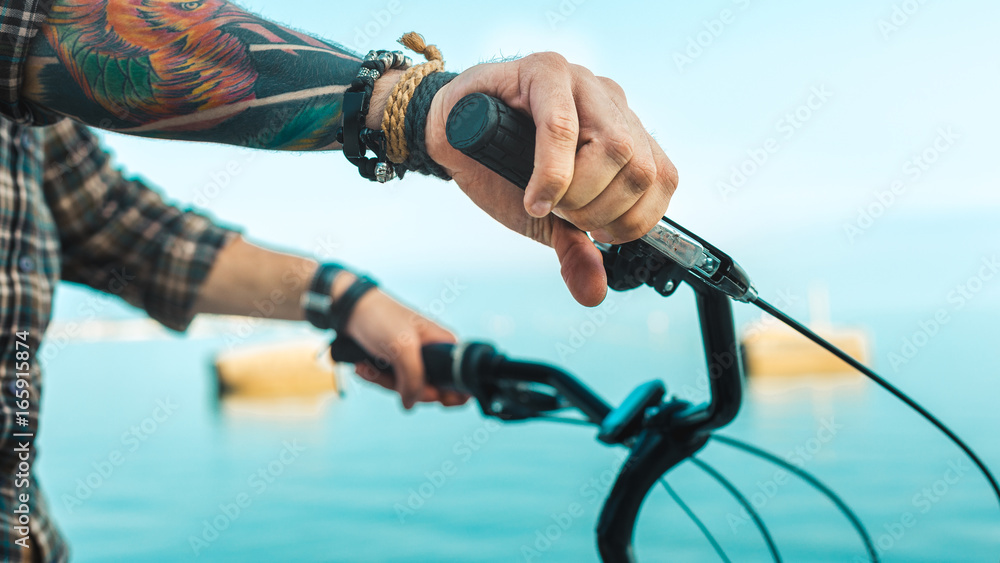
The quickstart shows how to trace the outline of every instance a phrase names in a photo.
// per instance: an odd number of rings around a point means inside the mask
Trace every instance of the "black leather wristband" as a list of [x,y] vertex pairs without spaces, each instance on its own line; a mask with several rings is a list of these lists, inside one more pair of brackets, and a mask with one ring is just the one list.
[[328,324],[329,313],[332,306],[332,286],[337,276],[346,269],[341,264],[327,263],[319,266],[311,281],[307,292],[303,294],[302,305],[306,318],[313,326],[325,330],[331,328]]
[[366,276],[360,275],[344,293],[339,298],[335,300],[331,306],[327,317],[327,321],[331,328],[342,335],[359,300],[371,290],[377,288],[378,284],[373,280]]

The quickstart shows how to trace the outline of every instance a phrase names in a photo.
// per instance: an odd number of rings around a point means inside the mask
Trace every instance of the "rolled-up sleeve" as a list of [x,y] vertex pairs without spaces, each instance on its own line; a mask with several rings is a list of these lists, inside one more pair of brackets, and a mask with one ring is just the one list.
[[45,130],[45,160],[44,193],[59,233],[63,280],[84,284],[104,292],[114,294],[143,309],[153,318],[170,328],[179,331],[185,330],[194,316],[193,307],[199,291],[211,268],[220,249],[237,235],[236,231],[218,225],[199,213],[182,210],[165,202],[157,192],[135,179],[127,179],[112,165],[110,156],[89,129],[69,120],[65,120]]

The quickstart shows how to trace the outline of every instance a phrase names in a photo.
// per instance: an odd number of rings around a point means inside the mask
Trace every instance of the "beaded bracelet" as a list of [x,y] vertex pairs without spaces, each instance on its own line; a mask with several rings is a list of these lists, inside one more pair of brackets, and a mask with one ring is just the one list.
[[[404,169],[390,163],[386,155],[386,141],[384,131],[366,128],[365,123],[374,89],[375,81],[390,69],[407,70],[412,64],[412,60],[399,51],[369,51],[363,60],[361,69],[344,95],[343,106],[343,126],[338,130],[337,139],[343,146],[343,151],[347,159],[358,168],[361,175],[367,179],[384,184],[397,176],[402,176]],[[368,158],[366,153],[370,150],[374,152],[375,158]]]
[[[348,160],[358,168],[361,175],[370,180],[384,183],[396,177],[401,177],[409,170],[450,180],[446,171],[428,156],[425,139],[427,118],[433,96],[457,74],[444,72],[444,62],[440,51],[433,45],[427,45],[421,35],[410,31],[398,41],[408,48],[423,55],[428,62],[412,67],[412,60],[399,51],[372,50],[365,56],[361,69],[344,96],[343,106],[344,124],[338,131],[337,139],[343,146],[343,151]],[[405,71],[388,98],[383,117],[381,130],[372,130],[365,126],[375,82],[389,69],[397,69]],[[374,158],[366,157],[369,149],[375,154]]]

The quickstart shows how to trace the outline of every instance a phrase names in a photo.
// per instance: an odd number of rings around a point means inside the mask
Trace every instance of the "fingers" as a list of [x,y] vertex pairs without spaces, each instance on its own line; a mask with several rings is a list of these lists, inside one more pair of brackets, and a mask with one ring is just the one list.
[[651,190],[646,192],[634,206],[607,226],[591,234],[595,240],[609,244],[622,244],[639,238],[647,233],[662,219],[664,211],[668,206],[670,198],[669,193],[659,190]]
[[367,362],[355,364],[355,372],[363,379],[380,386],[388,390],[395,390],[396,385],[394,377],[390,374],[379,370]]
[[[562,275],[575,299],[585,305],[598,305],[606,295],[606,279],[600,255],[583,233],[590,231],[597,241],[621,243],[639,238],[661,218],[677,185],[676,169],[630,109],[621,86],[551,53],[538,53],[512,62],[479,65],[461,74],[434,98],[428,119],[428,150],[433,158],[448,169],[459,186],[482,208],[509,228],[555,248],[561,264]],[[447,112],[465,93],[482,92],[501,98],[513,108],[530,113],[536,126],[535,169],[525,194],[520,194],[512,185],[447,145],[445,130]],[[559,216],[578,228],[562,223]]]
[[[648,151],[648,146],[640,136],[638,144],[633,137],[634,124],[629,121],[634,115],[625,108],[625,112],[610,98],[600,80],[587,70],[581,68],[574,91],[574,98],[577,104],[580,123],[580,132],[573,176],[568,189],[556,208],[562,211],[572,211],[585,207],[599,197],[626,166],[630,163],[637,152]],[[582,230],[591,230],[577,224]]]
[[617,222],[636,206],[647,192],[652,182],[643,180],[639,183],[634,181],[635,168],[630,165],[622,170],[593,201],[581,209],[560,212],[562,216],[583,231],[590,232],[597,242],[610,243],[614,240],[622,242],[636,238],[627,239],[631,232],[622,230],[622,224]]
[[[418,326],[421,346],[437,343],[456,343],[455,335],[442,327],[426,319],[422,319]],[[468,396],[453,390],[440,389],[427,385],[424,389],[424,395],[421,402],[438,402],[447,407],[464,405],[468,400]]]
[[[633,141],[629,138],[616,133],[610,136],[593,138],[582,144],[576,156],[575,171],[569,187],[564,196],[558,203],[557,208],[562,211],[575,211],[588,206],[607,192],[610,186],[632,159],[633,151]],[[578,223],[577,226],[584,230],[591,230]]]
[[393,362],[395,377],[395,389],[400,396],[405,409],[409,410],[423,397],[424,387],[424,369],[419,347],[407,346],[401,350]]
[[657,162],[657,175],[653,186],[646,190],[635,204],[626,212],[599,231],[592,235],[601,242],[619,244],[637,239],[649,232],[664,215],[678,183],[678,178],[676,169],[659,146],[651,140],[653,155]]
[[[548,57],[543,62],[556,70],[530,76],[530,107],[539,131],[536,141],[535,173],[529,186],[538,192],[526,194],[526,204],[534,216],[539,216],[531,206],[539,201],[539,194],[557,195],[554,202],[561,216],[583,231],[594,232],[595,239],[604,242],[625,242],[639,238],[662,216],[676,187],[676,170],[633,112],[629,109],[622,89],[611,80],[596,77],[583,67],[569,66],[569,89],[561,72],[566,65],[562,58]],[[569,165],[569,153],[575,148],[570,135],[575,132],[577,136],[573,164]],[[645,197],[649,191],[659,191],[655,196]],[[576,104],[572,110],[563,106],[567,103]]]
[[559,203],[569,188],[573,178],[579,135],[579,121],[568,62],[561,56],[553,53],[541,53],[533,57],[544,65],[531,67],[542,71],[530,74],[527,79],[530,90],[529,109],[536,126],[536,144],[533,175],[525,191],[525,208],[532,217],[544,217]]
[[[426,318],[413,314],[412,325],[415,330],[411,338],[406,338],[406,344],[393,362],[396,379],[396,389],[402,400],[404,408],[411,409],[416,402],[431,402],[440,401],[442,397],[438,390],[426,384],[426,373],[423,362],[422,349],[424,345],[436,343],[453,343],[457,341],[453,334]],[[458,400],[452,397],[453,402]]]
[[[635,206],[650,189],[660,189],[657,185],[659,168],[664,163],[658,162],[654,148],[655,143],[633,115],[632,127],[628,153],[620,149],[614,156],[620,160],[627,157],[627,162],[622,163],[613,179],[601,182],[601,190],[593,199],[580,208],[564,210],[560,208],[561,215],[580,229],[592,233],[596,241],[610,243],[612,238],[618,241],[634,240],[646,232],[638,233],[629,238],[634,233],[621,230],[622,225],[614,223]],[[665,204],[662,209],[655,212],[661,215],[666,208]],[[665,164],[672,166],[664,155]],[[670,193],[674,192],[671,185]]]
[[[355,367],[359,376],[378,385],[398,392],[406,409],[410,409],[417,401],[437,401],[443,399],[437,390],[426,386],[422,354],[423,345],[432,343],[455,342],[455,337],[451,333],[377,290],[360,301],[347,328],[349,334],[364,348],[384,362],[381,367],[392,366],[391,370],[381,370],[367,361]],[[447,397],[450,403],[461,403],[461,397]]]
[[463,405],[467,403],[470,397],[455,391],[448,391],[441,393],[439,402],[446,407],[455,407]]
[[[355,365],[355,371],[358,376],[367,381],[390,391],[395,391],[397,387],[395,376],[388,372],[382,371],[366,362]],[[420,401],[426,403],[440,402],[444,407],[456,407],[466,404],[470,398],[468,395],[452,390],[440,391],[431,387],[424,387]]]
[[[446,406],[457,406],[465,404],[469,399],[466,395],[450,390],[440,390],[426,384],[422,353],[423,345],[445,342],[450,343],[455,342],[455,336],[443,328],[427,319],[411,312],[400,316],[409,316],[408,329],[401,331],[392,331],[395,349],[392,355],[383,359],[391,368],[382,371],[368,362],[355,365],[355,372],[364,379],[387,389],[396,391],[402,400],[404,408],[411,409],[417,402],[426,403],[439,402]],[[398,312],[408,311],[400,305],[394,304]]]
[[563,220],[554,220],[552,235],[552,244],[561,265],[561,273],[565,283],[575,299],[584,306],[594,307],[603,302],[607,293],[607,279],[602,256],[597,248],[583,232]]

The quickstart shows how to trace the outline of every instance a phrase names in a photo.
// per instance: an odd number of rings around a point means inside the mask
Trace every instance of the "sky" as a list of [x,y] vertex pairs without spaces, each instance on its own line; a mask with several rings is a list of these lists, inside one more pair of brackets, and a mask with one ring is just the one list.
[[[241,4],[268,17],[360,50],[396,47],[395,38],[414,29],[441,48],[451,71],[502,57],[552,50],[622,84],[632,107],[678,167],[681,183],[668,214],[725,250],[820,233],[857,251],[851,228],[867,233],[865,211],[877,228],[969,214],[986,221],[1000,206],[995,174],[1000,111],[996,103],[1000,72],[995,30],[1000,4],[985,1],[849,0],[838,2],[781,2],[761,0],[722,0],[698,3],[579,0],[479,2],[333,2],[314,0],[253,0]],[[366,182],[337,153],[300,155],[260,153],[220,146],[145,140],[109,134],[106,142],[128,171],[140,174],[182,205],[196,205],[228,224],[240,226],[254,240],[328,259],[338,258],[370,271],[395,273],[474,266],[481,269],[542,268],[557,272],[552,252],[505,230],[472,205],[454,184],[414,176],[382,187]]]

